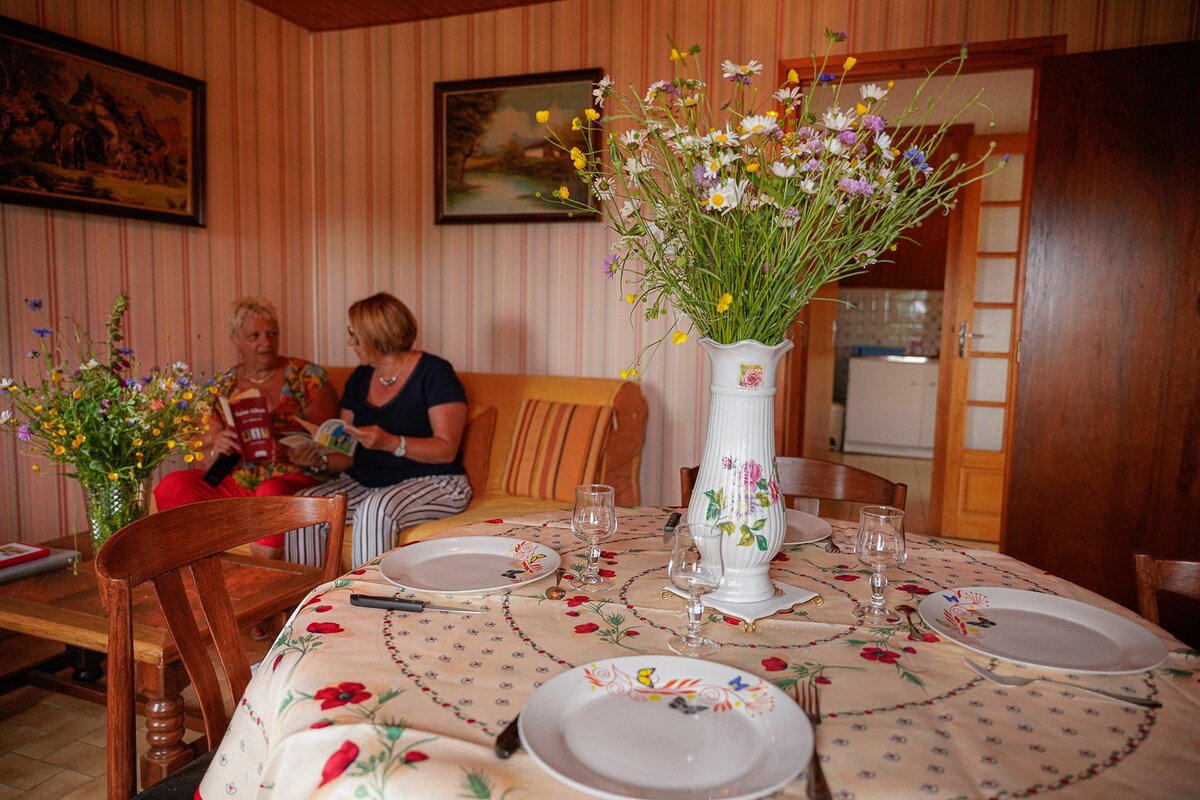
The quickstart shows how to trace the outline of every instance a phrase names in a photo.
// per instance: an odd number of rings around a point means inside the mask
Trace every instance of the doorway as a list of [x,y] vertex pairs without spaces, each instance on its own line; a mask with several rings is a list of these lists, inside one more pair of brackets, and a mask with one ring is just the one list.
[[[982,223],[993,237],[998,216],[1016,217],[1016,236],[1021,243],[1027,206],[1006,201],[997,203],[977,191],[970,202],[1003,205],[1008,211],[984,216],[968,208],[965,191],[940,253],[923,253],[924,262],[945,265],[943,274],[931,278],[922,268],[924,297],[877,267],[863,276],[865,285],[835,287],[830,298],[853,291],[860,310],[865,296],[871,309],[864,327],[862,318],[848,322],[842,314],[805,314],[799,340],[804,344],[784,368],[784,381],[795,381],[784,394],[791,399],[781,434],[780,452],[855,463],[890,479],[909,483],[914,515],[912,531],[998,542],[1004,473],[1015,369],[1005,370],[1001,402],[993,400],[996,369],[979,367],[983,360],[969,346],[958,364],[958,322],[967,322],[967,344],[980,344],[970,339],[981,319],[990,326],[990,359],[1007,358],[1014,364],[1020,311],[1021,247],[1018,242],[1003,248],[1010,279],[1007,316],[977,305],[973,289],[978,273],[994,292],[995,272],[977,273],[978,260],[994,255],[978,244]],[[934,430],[919,432],[917,423],[899,422],[895,425],[923,446],[915,453],[886,443],[877,452],[839,453],[831,443],[845,444],[845,403],[838,404],[848,389],[847,368],[850,358],[912,354],[915,344],[926,358],[937,360],[933,409],[926,398],[925,416],[932,416]],[[977,119],[959,120],[971,124],[971,151],[989,139],[1032,141],[1030,120],[1041,58],[1065,50],[1065,36],[975,44],[956,83],[961,99],[944,98],[939,107],[957,110],[979,88],[986,90],[982,101],[992,108]],[[854,70],[855,83],[890,82],[897,97],[911,96],[927,72],[957,53],[956,47],[863,54]],[[992,386],[985,402],[967,402],[980,379]],[[911,314],[914,297],[916,306],[941,315],[937,320],[917,320]],[[974,459],[982,419],[988,451]],[[965,527],[960,523],[965,509],[984,509]],[[901,417],[921,417],[919,393],[915,409],[902,409]],[[781,75],[808,62],[786,61],[780,64]],[[887,312],[898,313],[908,303],[906,320],[887,319]],[[952,415],[970,418],[967,431]],[[998,319],[1006,319],[1004,336],[995,327]],[[935,325],[932,335],[923,331],[925,324]],[[928,116],[929,125],[942,121]]]

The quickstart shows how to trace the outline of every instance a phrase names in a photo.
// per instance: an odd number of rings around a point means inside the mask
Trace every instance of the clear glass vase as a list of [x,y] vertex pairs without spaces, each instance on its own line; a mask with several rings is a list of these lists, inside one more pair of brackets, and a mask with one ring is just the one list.
[[150,478],[134,480],[119,480],[79,481],[83,492],[91,542],[94,552],[98,552],[103,544],[114,532],[147,514],[150,496]]

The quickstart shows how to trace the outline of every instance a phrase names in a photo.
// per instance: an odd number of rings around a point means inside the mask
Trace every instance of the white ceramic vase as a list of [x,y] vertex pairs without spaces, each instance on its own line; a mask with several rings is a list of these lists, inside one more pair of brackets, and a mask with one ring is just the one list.
[[774,408],[777,365],[781,357],[793,346],[788,339],[772,347],[749,339],[725,346],[704,338],[699,342],[709,357],[711,368],[709,414],[705,443],[693,494],[687,510],[688,523],[712,523],[723,530],[724,583],[708,599],[730,603],[752,603],[773,597],[775,588],[768,576],[769,564],[780,548],[786,529],[785,508],[779,490],[774,441]]

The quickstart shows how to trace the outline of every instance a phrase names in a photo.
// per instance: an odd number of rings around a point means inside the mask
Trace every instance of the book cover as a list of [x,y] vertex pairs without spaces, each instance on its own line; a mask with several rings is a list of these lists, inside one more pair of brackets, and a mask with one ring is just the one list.
[[46,547],[18,542],[0,544],[0,570],[48,556],[50,552]]
[[41,548],[46,551],[44,556],[33,560],[0,569],[0,585],[11,583],[15,581],[63,568],[75,563],[80,560],[80,553],[75,550],[52,548]]
[[359,443],[345,430],[346,422],[337,418],[331,418],[318,426],[298,417],[292,417],[307,431],[294,433],[281,438],[281,443],[290,447],[299,446],[311,441],[315,443],[327,453],[337,453],[351,456]]
[[266,400],[258,390],[252,389],[236,393],[228,398],[220,397],[219,400],[227,425],[236,432],[240,442],[243,459],[250,462],[274,459],[274,440],[272,435],[271,422]]

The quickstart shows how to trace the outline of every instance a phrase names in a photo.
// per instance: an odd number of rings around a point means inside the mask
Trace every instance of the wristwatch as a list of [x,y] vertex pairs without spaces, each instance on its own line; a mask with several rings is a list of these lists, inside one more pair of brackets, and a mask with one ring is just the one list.
[[407,441],[405,436],[401,435],[399,445],[392,451],[392,455],[398,458],[402,458],[405,456],[407,449]]

